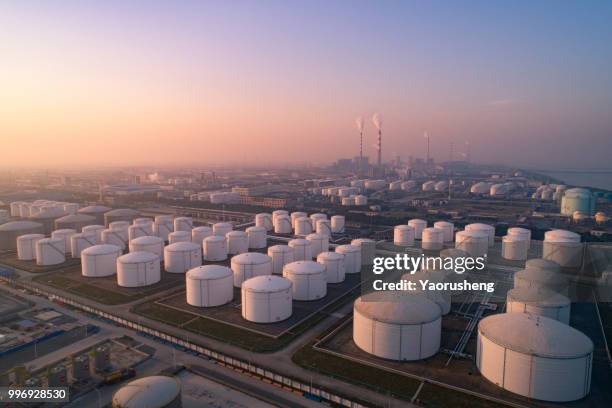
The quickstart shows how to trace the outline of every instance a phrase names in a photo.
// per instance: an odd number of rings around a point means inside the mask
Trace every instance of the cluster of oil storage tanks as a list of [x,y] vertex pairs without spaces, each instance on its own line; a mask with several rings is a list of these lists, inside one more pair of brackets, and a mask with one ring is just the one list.
[[331,200],[344,206],[360,206],[367,205],[368,200],[366,195],[360,194],[364,189],[364,187],[350,186],[340,186],[338,187],[329,187],[321,189],[321,194],[330,197],[330,201]]

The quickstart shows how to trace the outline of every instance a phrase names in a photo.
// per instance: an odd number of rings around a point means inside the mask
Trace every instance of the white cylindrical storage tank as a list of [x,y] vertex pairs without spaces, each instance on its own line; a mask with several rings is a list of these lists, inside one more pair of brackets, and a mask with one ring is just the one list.
[[101,232],[102,243],[106,244],[119,246],[123,251],[127,246],[127,236],[124,235],[122,230],[116,230],[106,229]]
[[95,243],[100,245],[103,241],[102,240],[102,231],[105,229],[103,225],[89,225],[82,228],[82,233],[91,234],[95,235]]
[[527,250],[529,250],[531,241],[531,230],[524,228],[516,227],[512,227],[507,230],[507,235],[512,236],[519,236],[525,239]]
[[[22,218],[27,218],[31,216],[30,211],[31,205],[33,204],[25,202],[19,205],[19,216]],[[63,212],[63,208],[62,206],[62,210]]]
[[175,231],[169,234],[168,236],[168,240],[170,244],[181,242],[191,242],[191,233],[190,231],[182,230],[178,230],[180,231]]
[[0,225],[0,250],[16,250],[16,245],[17,237],[22,235],[44,233],[44,228],[42,224],[36,222],[26,221],[13,221]]
[[74,229],[63,229],[61,230],[56,230],[52,232],[51,237],[54,238],[59,238],[63,240],[64,253],[66,254],[70,252],[71,244],[70,238],[77,233]]
[[17,258],[20,260],[31,261],[36,259],[36,242],[46,237],[42,234],[26,234],[17,237],[16,243],[17,247]]
[[149,227],[149,225],[132,225],[128,227],[128,241],[130,241],[139,237],[148,236],[154,235],[153,234],[152,223]]
[[11,202],[10,205],[10,213],[12,217],[20,217],[20,204],[22,204],[22,202]]
[[326,219],[325,220],[321,219],[316,221],[316,233],[319,234],[324,235],[328,237],[331,237],[332,231],[331,225],[331,221]]
[[433,224],[434,227],[443,231],[443,234],[444,242],[452,242],[454,237],[454,224],[450,222],[444,221],[438,221]]
[[303,301],[316,300],[326,296],[327,292],[327,282],[325,268],[322,264],[312,261],[298,261],[287,264],[283,269],[283,277],[292,282],[292,296],[294,300]]
[[164,248],[164,264],[166,272],[175,273],[184,273],[189,270],[202,264],[202,252],[200,246],[191,242],[177,242],[169,245]]
[[320,252],[327,252],[329,249],[329,236],[324,234],[314,233],[306,236],[306,240],[310,242],[310,254],[312,258],[316,258]]
[[351,245],[355,246],[360,248],[361,252],[361,265],[373,265],[376,254],[376,243],[374,240],[366,238],[360,238],[351,240]]
[[213,236],[206,237],[203,241],[203,252],[204,260],[209,261],[222,261],[228,258],[227,248],[227,244],[225,236],[211,235]]
[[495,228],[490,225],[482,223],[472,223],[474,224],[469,224],[465,226],[465,231],[471,232],[474,231],[482,232],[486,234],[488,238],[488,246],[493,248],[495,240]]
[[200,227],[196,227],[191,230],[191,241],[196,244],[197,244],[202,247],[203,245],[203,241],[206,237],[214,235],[211,227],[205,226],[198,226]]
[[394,227],[394,245],[399,246],[410,246],[414,245],[415,233],[415,228],[409,225],[398,225]]
[[361,248],[357,246],[351,245],[340,245],[336,247],[335,252],[339,253],[344,255],[345,266],[345,270],[346,274],[359,273],[361,270],[362,261],[361,263]]
[[10,212],[4,209],[0,209],[0,224],[4,224],[4,223],[8,222],[9,218],[10,218],[9,213]]
[[227,251],[229,255],[235,255],[244,253],[248,252],[249,245],[249,241],[248,234],[243,231],[231,231],[226,234],[227,247]]
[[131,252],[117,258],[117,284],[122,287],[141,287],[155,284],[161,280],[160,259],[157,255],[150,252]]
[[97,244],[95,236],[95,233],[78,233],[70,236],[70,250],[72,258],[81,258],[81,253],[84,249],[88,248]]
[[575,268],[582,266],[583,246],[580,235],[566,230],[554,230],[545,232],[543,244],[543,253],[542,258],[553,261],[562,267]]
[[126,235],[129,225],[130,225],[128,221],[123,221],[119,220],[121,221],[114,221],[110,223],[108,228],[112,230],[122,231],[126,231]]
[[549,269],[525,269],[514,274],[514,288],[529,288],[542,290],[545,289],[551,290],[564,295],[568,295],[569,291],[569,284],[567,279],[564,275]]
[[164,258],[163,257],[164,242],[161,237],[153,236],[143,236],[130,241],[129,246],[129,252],[149,252],[154,254],[158,256],[160,260]]
[[159,375],[143,377],[129,382],[120,388],[112,397],[112,408],[179,408],[182,406],[181,395],[181,381],[175,377]]
[[143,225],[150,226],[152,230],[153,226],[153,222],[154,223],[153,219],[146,217],[138,217],[140,218],[135,218],[132,223],[134,225]]
[[527,241],[523,236],[517,235],[507,235],[502,238],[502,249],[501,254],[504,259],[513,260],[526,260],[528,255],[527,245]]
[[131,209],[115,209],[104,213],[104,221],[106,226],[112,228],[110,224],[116,221],[124,221],[130,224],[134,219],[139,217],[139,212],[135,210]]
[[313,230],[314,231],[316,231],[316,224],[318,220],[323,220],[327,219],[327,215],[322,213],[313,213],[315,214],[311,214],[309,218],[310,218]]
[[36,250],[36,261],[37,265],[46,266],[59,264],[65,262],[65,240],[62,238],[42,238],[36,242],[35,246]]
[[331,225],[332,233],[341,234],[339,233],[344,233],[345,227],[345,217],[340,215],[335,215],[331,217]]
[[266,228],[266,231],[271,231],[273,228],[272,217],[270,214],[266,213],[260,213],[255,215],[255,224],[256,226],[260,226]]
[[559,293],[543,288],[517,288],[507,291],[506,313],[529,313],[535,315],[543,316],[554,319],[569,325],[570,320],[571,302],[569,298]]
[[412,227],[413,229],[414,227],[414,238],[418,240],[422,238],[422,231],[427,227],[427,223],[425,220],[419,219],[412,219],[408,221],[407,225]]
[[304,236],[309,234],[312,233],[312,225],[311,220],[307,217],[303,217],[295,220],[294,224],[295,234],[296,235]]
[[235,287],[240,287],[243,282],[256,276],[271,275],[273,266],[271,256],[259,253],[253,252],[251,253],[245,253],[237,255],[231,258],[231,268],[233,272],[233,283]]
[[95,218],[95,224],[100,225],[105,225],[104,220],[104,213],[111,211],[111,208],[103,206],[97,205],[89,206],[79,209],[77,213],[91,216]]
[[187,217],[181,216],[183,217],[176,217],[174,220],[174,231],[191,231],[193,227],[193,221],[191,217]]
[[267,253],[272,259],[273,270],[273,274],[282,274],[282,270],[285,265],[289,263],[294,262],[294,252],[292,248],[287,245],[276,245],[269,247]]
[[312,244],[310,240],[304,239],[293,239],[288,242],[288,246],[292,248],[294,255],[294,261],[305,260],[312,260],[313,256],[312,255]]
[[488,250],[489,237],[487,233],[483,231],[460,231],[456,233],[455,243],[455,247],[468,253],[472,257],[484,257]]
[[221,222],[213,224],[213,234],[219,236],[225,237],[227,233],[233,230],[233,225],[230,223],[224,222]]
[[285,215],[289,216],[289,215],[288,211],[284,210],[276,210],[272,212],[272,221],[273,225],[274,225],[278,216]]
[[441,315],[440,308],[432,301],[426,298],[423,294],[406,292],[373,292],[360,297],[354,302],[353,327],[353,339],[358,348],[368,353],[382,358],[399,361],[412,361],[425,359],[437,353],[440,347],[441,333]]
[[525,270],[548,270],[555,273],[561,273],[561,267],[557,263],[553,261],[540,258],[533,258],[535,259],[530,259],[526,261],[525,266]]
[[367,196],[361,195],[356,195],[354,198],[354,204],[357,206],[363,206],[367,205],[368,201]]
[[258,276],[244,282],[241,289],[242,317],[247,320],[258,323],[271,323],[285,320],[291,316],[292,312],[292,296],[291,289],[292,285],[291,281],[279,276]]
[[295,223],[297,219],[305,217],[307,218],[308,217],[307,213],[303,212],[292,212],[290,215],[290,217],[293,229],[295,229]]
[[444,245],[444,231],[441,229],[433,227],[435,228],[427,228],[423,229],[422,234],[422,249],[427,250],[432,250],[436,251],[442,249]]
[[254,226],[252,227],[247,227],[246,231],[248,238],[248,249],[262,249],[267,247],[267,232],[264,226]]
[[289,234],[292,232],[292,228],[291,219],[289,215],[285,214],[280,214],[275,217],[274,222],[274,232],[278,234]]
[[344,281],[346,272],[345,268],[344,255],[340,253],[334,252],[321,252],[317,257],[317,262],[324,266],[326,275],[327,283],[333,284],[334,283],[339,283]]
[[57,230],[62,229],[73,229],[78,232],[82,232],[83,228],[86,226],[94,224],[97,220],[93,217],[88,215],[82,214],[70,214],[55,220],[55,227]]
[[186,300],[189,305],[200,307],[213,307],[223,305],[229,303],[233,298],[233,277],[232,270],[227,267],[219,265],[207,265],[194,268],[188,271],[186,275]]
[[508,391],[533,399],[555,402],[562,402],[578,400],[586,396],[590,389],[593,351],[593,343],[587,336],[570,326],[546,317],[522,313],[503,313],[486,317],[478,324],[477,353],[476,364],[484,378]]
[[120,256],[122,251],[121,248],[115,245],[105,244],[97,245],[84,249],[81,253],[81,257],[82,275],[88,277],[100,277],[112,275],[116,273],[116,259]]
[[436,270],[422,270],[413,273],[409,273],[402,275],[401,279],[405,281],[416,282],[412,293],[422,293],[427,298],[437,304],[443,316],[451,312],[452,300],[452,291],[440,290],[433,290],[423,289],[420,281],[428,280],[431,283],[441,283],[450,282],[456,274],[454,271]]
[[155,217],[153,229],[154,229],[154,234],[162,239],[162,240],[167,241],[170,233],[174,231],[173,220],[173,215],[159,215]]

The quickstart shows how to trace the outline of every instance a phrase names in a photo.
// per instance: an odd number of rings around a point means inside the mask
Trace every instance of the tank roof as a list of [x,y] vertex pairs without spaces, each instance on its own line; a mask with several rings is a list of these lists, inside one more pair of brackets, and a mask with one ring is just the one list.
[[441,311],[438,305],[434,302],[430,300],[421,293],[403,292],[386,292],[372,292],[362,296],[357,299],[354,304],[354,309],[364,316],[377,321],[393,324],[402,324],[409,325],[429,323],[438,319],[441,317]]
[[223,278],[227,277],[232,275],[232,271],[230,268],[220,265],[206,265],[204,266],[199,266],[189,270],[186,275],[186,279],[203,280],[211,280]]
[[542,270],[542,269],[555,271],[556,272],[560,272],[560,265],[553,261],[541,258],[536,258],[532,259],[526,260],[525,267],[526,270]]
[[170,244],[165,247],[165,250],[172,252],[173,251],[188,251],[199,250],[200,246],[197,244],[187,241],[183,241],[181,242],[177,242]]
[[263,275],[254,277],[247,280],[242,283],[242,289],[249,291],[256,292],[275,292],[287,290],[292,287],[292,282],[285,278],[279,276],[271,275]]
[[121,252],[121,248],[118,246],[110,244],[102,244],[96,245],[83,249],[80,255],[102,255],[114,253],[118,252],[119,253]]
[[163,241],[160,237],[154,236],[140,236],[142,237],[138,237],[131,240],[131,243],[138,244],[158,244],[163,242]]
[[0,225],[0,231],[15,231],[34,228],[41,228],[44,226],[41,224],[36,222],[23,220],[21,221],[13,221]]
[[525,303],[536,303],[540,305],[549,307],[566,306],[572,302],[565,296],[549,289],[541,288],[515,288],[507,291],[507,299],[509,300]]
[[157,260],[159,261],[159,256],[153,253],[144,251],[135,251],[122,255],[118,258],[118,262],[125,263],[136,263],[149,262]]
[[297,275],[303,275],[320,274],[325,273],[325,266],[317,262],[306,260],[300,260],[302,261],[297,261],[286,264],[283,268],[283,272],[285,272]]
[[234,262],[242,264],[264,264],[272,261],[271,257],[265,254],[256,252],[247,252],[236,255],[231,258],[231,262]]

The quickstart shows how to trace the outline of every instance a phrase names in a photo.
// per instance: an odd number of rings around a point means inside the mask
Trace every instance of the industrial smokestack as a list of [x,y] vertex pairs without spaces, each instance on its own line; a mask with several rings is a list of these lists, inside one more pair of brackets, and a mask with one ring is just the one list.
[[360,148],[359,159],[360,157],[359,164],[359,169],[360,173],[362,171],[363,161],[363,145],[364,125],[364,121],[363,117],[360,116],[356,118],[356,125],[360,135]]
[[381,169],[382,167],[382,119],[379,113],[375,113],[372,118],[372,121],[374,125],[377,129],[378,130],[377,153],[378,154],[377,161],[378,168]]

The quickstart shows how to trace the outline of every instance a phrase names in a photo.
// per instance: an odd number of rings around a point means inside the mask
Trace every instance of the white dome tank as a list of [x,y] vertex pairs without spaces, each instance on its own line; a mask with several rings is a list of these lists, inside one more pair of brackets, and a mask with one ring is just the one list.
[[527,243],[526,239],[522,236],[518,235],[507,235],[502,238],[502,249],[501,254],[504,259],[513,260],[526,260],[528,255]]
[[227,267],[219,265],[207,265],[194,268],[188,271],[186,275],[186,300],[189,305],[200,307],[214,307],[229,303],[233,298],[233,277],[232,270]]
[[331,225],[332,233],[338,234],[343,233],[344,233],[345,227],[345,216],[337,215],[335,215],[331,217]]
[[241,289],[242,317],[247,320],[258,323],[271,323],[285,320],[291,316],[292,312],[292,282],[280,276],[258,276],[244,282]]
[[153,228],[154,234],[162,239],[162,240],[167,241],[170,233],[174,231],[173,222],[173,215],[159,215],[155,217],[154,224]]
[[260,213],[255,215],[255,224],[256,226],[260,226],[266,228],[266,231],[271,231],[273,228],[272,218],[271,214],[265,213]]
[[181,397],[181,383],[177,378],[165,376],[158,375],[144,377],[131,381],[122,387],[113,395],[112,402],[112,408],[179,408],[182,406]]
[[442,249],[444,245],[444,231],[441,229],[433,227],[423,229],[422,234],[422,249],[427,250],[431,250],[436,251]]
[[512,227],[507,229],[507,235],[512,236],[519,236],[523,238],[524,238],[526,245],[527,250],[529,250],[531,242],[531,230],[524,228],[516,227]]
[[37,265],[46,266],[59,264],[65,262],[65,241],[61,238],[44,238],[36,241],[36,261]]
[[95,233],[78,233],[70,236],[70,250],[72,258],[80,258],[83,250],[92,246],[96,245]]
[[324,266],[326,275],[327,283],[333,284],[334,283],[339,283],[344,281],[346,272],[345,268],[344,255],[340,253],[334,252],[321,252],[317,257],[317,262]]
[[320,253],[329,251],[329,236],[324,234],[314,233],[306,236],[306,240],[310,242],[310,253],[312,258],[316,258],[316,256]]
[[549,270],[555,273],[560,273],[561,271],[560,265],[553,261],[540,258],[536,258],[532,259],[526,260],[525,267],[526,270]]
[[178,242],[169,245],[164,248],[164,264],[166,272],[175,273],[184,273],[189,270],[202,264],[202,252],[200,246],[191,242]]
[[55,227],[57,230],[62,229],[73,229],[78,232],[82,232],[83,227],[94,224],[97,220],[93,217],[88,215],[82,214],[70,214],[55,220]]
[[130,241],[129,246],[129,252],[149,252],[154,254],[158,256],[160,260],[164,258],[163,257],[164,242],[161,237],[153,236],[143,236]]
[[233,283],[235,287],[240,287],[243,282],[251,278],[258,276],[271,275],[272,273],[272,259],[269,255],[253,252],[251,253],[245,253],[234,256],[231,259],[231,268],[233,272]]
[[316,221],[316,233],[319,234],[324,235],[328,237],[331,237],[332,233],[331,221],[326,219],[320,219]]
[[294,261],[305,260],[312,260],[313,257],[312,252],[312,241],[305,239],[293,239],[288,242],[288,246],[292,248],[294,255]]
[[361,252],[361,265],[373,265],[376,254],[376,241],[366,238],[359,238],[351,240],[351,245],[355,246],[360,248]]
[[265,227],[259,226],[253,226],[249,227],[245,230],[247,234],[248,238],[248,249],[262,249],[267,247],[267,232]]
[[100,277],[114,275],[116,272],[116,259],[120,256],[122,251],[121,248],[115,245],[105,244],[97,245],[84,249],[81,254],[82,275],[88,277]]
[[295,223],[297,219],[305,217],[307,218],[308,217],[307,213],[303,212],[292,212],[290,215],[291,222],[293,230],[294,228],[295,230]]
[[276,210],[272,212],[272,221],[273,225],[275,224],[276,220],[277,217],[283,215],[289,215],[288,211],[284,210]]
[[138,225],[151,226],[152,229],[153,223],[153,219],[146,217],[138,217],[140,218],[136,218],[132,221],[132,225]]
[[468,253],[472,257],[482,257],[487,254],[488,250],[489,237],[487,233],[482,231],[460,231],[456,233],[455,243],[455,247]]
[[457,275],[452,271],[425,270],[427,269],[402,275],[401,279],[403,280],[415,282],[415,286],[412,293],[420,293],[430,300],[437,304],[443,316],[451,312],[452,300],[452,291],[436,290],[423,290],[421,285],[420,280],[428,280],[433,283],[442,283],[450,281],[449,276],[452,280],[453,275]]
[[15,250],[17,237],[23,235],[37,233],[44,233],[44,228],[42,224],[36,222],[26,221],[13,221],[0,225],[0,250]]
[[106,228],[102,225],[89,225],[82,228],[82,232],[84,233],[93,234],[95,235],[95,242],[96,244],[100,244],[103,242],[102,237],[102,231]]
[[412,227],[413,229],[414,227],[414,238],[418,240],[422,239],[422,231],[427,227],[427,223],[425,220],[419,219],[412,219],[408,221],[407,225]]
[[344,255],[345,266],[345,270],[346,274],[360,273],[362,263],[361,258],[361,248],[357,246],[353,245],[340,245],[336,247],[335,252],[339,253]]
[[551,290],[540,288],[518,288],[507,291],[506,313],[529,313],[535,315],[548,317],[569,325],[570,318],[571,301],[565,296]]
[[106,244],[119,246],[123,251],[127,246],[127,233],[123,235],[122,230],[116,230],[106,229],[101,232],[102,243]]
[[111,208],[103,206],[97,205],[89,206],[79,209],[77,213],[91,216],[95,218],[95,223],[99,225],[105,225],[104,220],[104,213],[111,211]]
[[225,237],[227,233],[233,230],[233,225],[230,223],[224,222],[221,222],[213,224],[213,234],[219,236]]
[[191,217],[187,217],[181,216],[183,217],[176,217],[173,222],[174,224],[174,231],[191,231],[193,227],[193,221]]
[[130,223],[127,221],[120,220],[118,221],[114,221],[109,223],[109,227],[108,228],[112,230],[117,230],[117,231],[121,230],[121,231],[125,230],[127,234],[128,227],[129,229]]
[[283,277],[292,282],[292,296],[294,300],[303,301],[316,300],[326,296],[327,292],[327,282],[325,268],[322,264],[312,261],[297,261],[285,265],[283,269]]
[[209,261],[221,261],[226,260],[228,256],[227,249],[227,244],[225,236],[211,235],[213,236],[206,237],[203,241],[203,252],[204,260]]
[[394,233],[393,237],[394,241],[394,245],[399,246],[410,246],[414,245],[415,233],[415,228],[409,225],[398,225],[394,227]]
[[134,219],[139,217],[139,212],[135,210],[131,209],[115,209],[104,213],[104,221],[107,226],[111,228],[110,224],[117,221],[124,221],[130,224]]
[[440,229],[444,232],[443,233],[444,242],[452,242],[454,237],[454,224],[450,222],[444,221],[438,221],[433,224],[434,229],[435,228]]
[[42,234],[26,234],[17,237],[16,243],[17,247],[17,258],[20,260],[31,261],[36,259],[36,242],[46,237]]
[[214,235],[211,227],[205,226],[200,226],[198,227],[194,227],[191,231],[191,242],[198,244],[201,248],[203,245],[203,241],[206,237]]
[[440,309],[436,304],[420,293],[400,292],[373,292],[360,297],[354,302],[353,339],[356,345],[365,352],[382,358],[399,361],[412,361],[425,359],[437,353],[440,347],[441,331],[441,314]]
[[546,289],[551,290],[564,295],[568,295],[569,290],[568,286],[569,286],[567,278],[563,275],[552,270],[546,269],[525,269],[514,274],[514,288],[530,288],[542,290]]
[[63,245],[65,255],[66,254],[70,252],[71,245],[71,241],[70,240],[72,236],[76,234],[76,230],[72,229],[64,229],[60,230],[56,230],[51,233],[51,237],[54,238],[59,238],[63,240]]
[[150,225],[132,225],[128,227],[128,241],[130,241],[139,237],[148,236],[149,236],[153,235],[153,231],[152,224]]
[[572,188],[564,191],[561,201],[561,209],[560,213],[563,215],[570,216],[576,211],[590,215],[593,215],[595,204],[595,199],[590,190],[582,188]]
[[191,242],[191,231],[180,230],[179,231],[175,231],[169,234],[168,236],[168,240],[170,244],[181,242]]
[[542,258],[553,261],[562,267],[575,268],[582,266],[583,246],[580,235],[566,230],[553,230],[545,233],[544,237]]
[[472,223],[474,224],[469,224],[465,226],[465,231],[471,232],[474,231],[482,232],[487,234],[488,240],[488,246],[493,248],[495,240],[495,228],[491,225],[480,223]]
[[278,234],[289,234],[292,232],[292,228],[291,219],[289,215],[285,214],[278,214],[274,219],[274,232]]
[[523,313],[504,313],[486,317],[478,324],[477,353],[476,364],[482,375],[491,382],[513,393],[538,400],[558,402],[574,401],[587,395],[590,389],[593,348],[593,343],[587,336],[567,325],[550,318]]
[[309,218],[310,218],[313,230],[314,231],[316,231],[316,224],[318,220],[325,220],[327,219],[327,215],[322,213],[313,213],[315,214],[311,214]]
[[284,266],[289,263],[294,262],[294,249],[286,245],[275,245],[268,248],[267,254],[272,258],[273,274],[281,274]]
[[124,287],[141,287],[155,284],[161,280],[160,260],[159,256],[150,252],[131,252],[117,258],[117,285]]
[[227,251],[229,255],[235,255],[244,253],[248,252],[249,245],[249,241],[248,234],[243,231],[231,231],[226,234],[227,247]]
[[308,235],[308,234],[312,233],[312,225],[311,220],[307,217],[304,217],[296,219],[294,223],[295,235],[304,236]]

